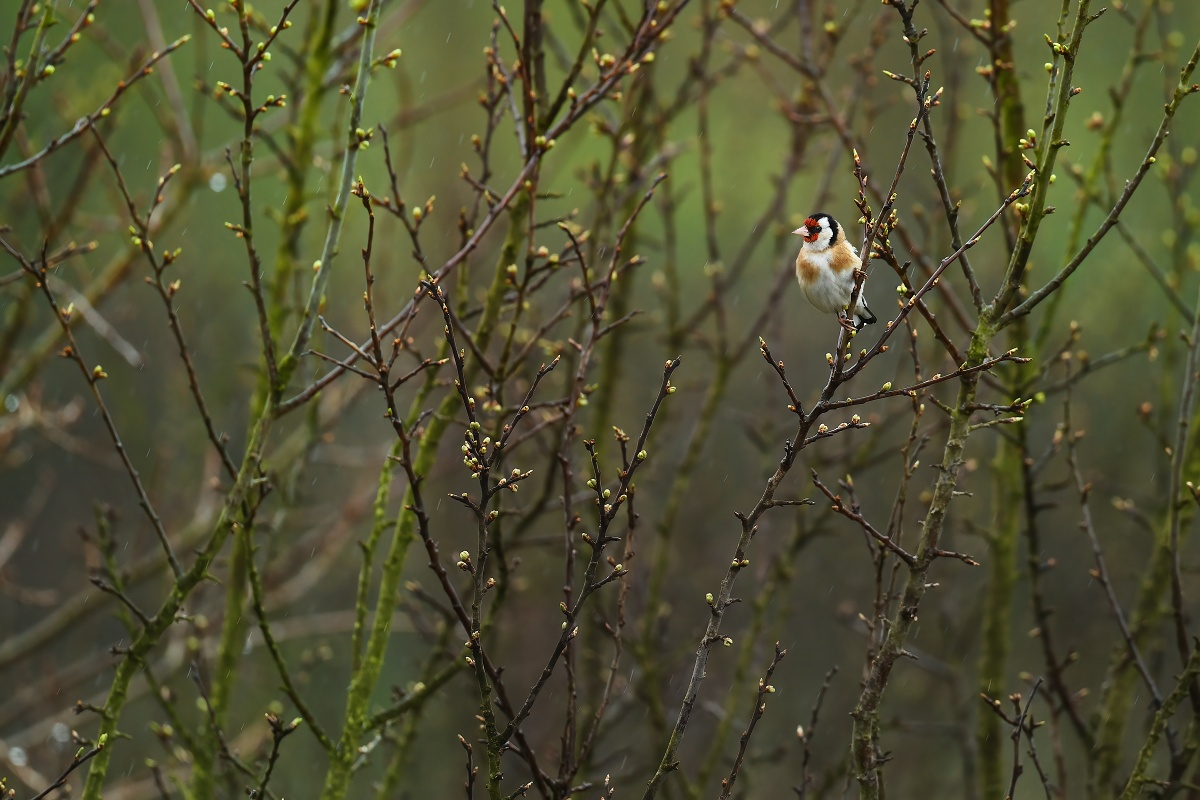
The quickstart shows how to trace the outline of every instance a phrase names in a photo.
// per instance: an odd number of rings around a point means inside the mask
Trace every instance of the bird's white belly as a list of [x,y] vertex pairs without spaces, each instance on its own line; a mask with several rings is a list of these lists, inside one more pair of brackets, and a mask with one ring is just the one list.
[[802,282],[801,287],[808,301],[819,310],[826,313],[834,313],[844,310],[850,300],[853,286],[852,282],[842,279],[827,268],[818,269],[816,280],[806,283]]

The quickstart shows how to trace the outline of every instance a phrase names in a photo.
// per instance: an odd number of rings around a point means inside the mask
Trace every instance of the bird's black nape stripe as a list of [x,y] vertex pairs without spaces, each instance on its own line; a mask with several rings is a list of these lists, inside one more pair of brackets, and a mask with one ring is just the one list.
[[824,212],[815,212],[809,215],[809,218],[818,220],[822,218],[827,219],[830,227],[831,234],[830,243],[837,241],[839,226],[835,219],[830,215]]

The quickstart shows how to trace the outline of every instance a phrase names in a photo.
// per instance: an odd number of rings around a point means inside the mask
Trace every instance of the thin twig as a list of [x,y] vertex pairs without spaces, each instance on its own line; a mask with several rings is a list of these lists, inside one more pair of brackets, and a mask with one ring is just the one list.
[[722,780],[722,791],[719,800],[726,800],[730,797],[743,764],[750,739],[758,722],[764,714],[766,707],[765,699],[767,695],[774,692],[776,688],[769,682],[776,668],[787,652],[775,643],[775,654],[764,675],[759,681],[755,703],[748,725],[740,739],[738,754],[728,776]]

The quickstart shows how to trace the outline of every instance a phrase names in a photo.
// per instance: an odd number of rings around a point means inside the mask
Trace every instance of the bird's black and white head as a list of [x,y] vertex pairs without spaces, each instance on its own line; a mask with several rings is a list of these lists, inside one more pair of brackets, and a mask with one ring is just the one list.
[[802,227],[792,232],[797,235],[801,235],[805,243],[804,248],[811,250],[825,250],[837,243],[840,231],[840,225],[829,215],[822,212],[815,212],[807,217]]

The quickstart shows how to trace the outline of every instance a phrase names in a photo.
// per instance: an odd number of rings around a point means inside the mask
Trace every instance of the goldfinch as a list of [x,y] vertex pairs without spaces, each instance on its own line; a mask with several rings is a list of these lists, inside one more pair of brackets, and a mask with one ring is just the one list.
[[855,330],[861,329],[863,325],[875,323],[877,319],[867,306],[861,292],[854,310],[853,321],[848,320],[846,313],[852,296],[856,272],[861,268],[861,260],[854,246],[850,244],[842,227],[828,214],[817,212],[805,219],[804,226],[792,232],[803,237],[804,242],[796,260],[796,276],[806,299],[817,309],[826,313],[837,313],[842,326]]

